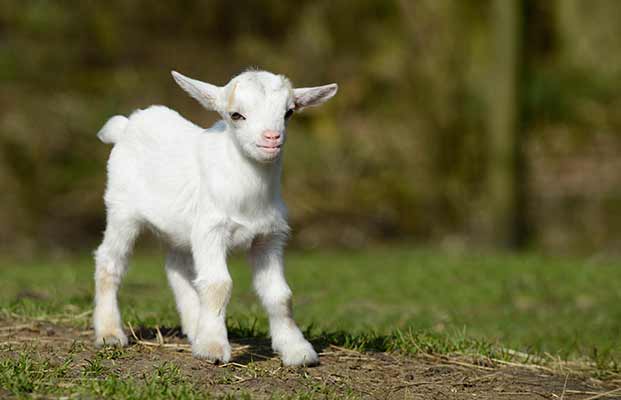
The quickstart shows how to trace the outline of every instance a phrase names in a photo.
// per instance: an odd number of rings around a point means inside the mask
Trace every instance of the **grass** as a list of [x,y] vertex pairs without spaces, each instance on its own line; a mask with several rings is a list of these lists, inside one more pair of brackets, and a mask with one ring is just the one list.
[[41,359],[36,356],[36,351],[22,351],[17,358],[7,358],[0,361],[0,387],[21,397],[31,394],[48,395],[65,393],[70,388],[74,395],[93,396],[100,398],[127,399],[159,399],[182,398],[186,399],[205,398],[199,391],[180,374],[177,366],[169,363],[163,363],[155,366],[152,373],[139,378],[125,377],[108,369],[102,362],[105,357],[103,350],[92,360],[86,360],[86,364],[81,368],[81,375],[67,383],[67,379],[70,374],[70,368],[76,367],[71,358],[57,365],[48,359]]
[[[542,359],[589,360],[600,377],[619,373],[618,361],[621,354],[621,262],[549,257],[532,254],[496,254],[450,253],[427,249],[391,247],[354,252],[340,251],[288,252],[287,257],[287,276],[294,293],[294,312],[298,321],[315,341],[366,351],[399,351],[410,354],[468,354],[510,360],[519,355],[521,361],[537,362]],[[93,267],[90,257],[78,257],[68,260],[20,263],[5,261],[0,264],[0,313],[11,319],[42,319],[88,326],[93,292]],[[161,252],[144,253],[134,258],[122,289],[120,299],[124,320],[134,326],[175,326],[179,324],[172,296],[166,284]],[[200,393],[173,370],[175,365],[159,365],[153,375],[130,379],[114,374],[103,360],[112,355],[102,354],[83,365],[78,388],[101,397],[134,398],[195,397]],[[228,324],[232,336],[266,337],[267,321],[250,288],[250,272],[242,257],[232,257],[230,268],[235,287],[229,310]],[[0,363],[1,385],[12,393],[28,393],[42,391],[38,384],[51,385],[50,380],[61,379],[67,367],[57,361],[55,366],[30,354],[23,354],[16,358],[4,359]]]
[[[316,331],[389,334],[397,330],[410,330],[483,339],[528,352],[551,352],[564,358],[599,354],[621,356],[621,263],[555,258],[533,255],[482,255],[452,254],[400,247],[375,249],[362,252],[290,252],[287,257],[287,276],[294,293],[294,312],[299,323]],[[93,267],[90,257],[55,262],[43,261],[17,265],[4,262],[0,284],[0,310],[24,316],[43,318],[54,315],[75,314],[91,310],[93,288]],[[163,261],[159,255],[135,257],[123,285],[120,298],[124,319],[134,325],[158,326],[175,326],[179,323],[171,293],[167,285],[162,265]],[[234,280],[234,293],[229,309],[229,326],[265,333],[267,325],[265,316],[250,287],[250,272],[241,256],[232,260],[230,269]]]

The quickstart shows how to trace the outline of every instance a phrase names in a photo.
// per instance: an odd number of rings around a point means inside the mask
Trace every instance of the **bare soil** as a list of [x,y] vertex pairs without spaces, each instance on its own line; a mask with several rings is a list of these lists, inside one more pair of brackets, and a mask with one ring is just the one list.
[[[471,357],[423,355],[414,357],[391,353],[362,353],[330,345],[315,344],[320,353],[321,365],[310,368],[285,368],[272,352],[267,339],[231,338],[233,349],[233,362],[223,365],[215,365],[193,357],[186,340],[179,334],[179,329],[163,329],[159,330],[135,329],[130,345],[117,356],[102,360],[108,370],[122,376],[138,378],[153,371],[153,366],[168,362],[178,366],[182,375],[207,393],[214,394],[250,393],[253,398],[269,398],[275,394],[288,395],[311,393],[316,397],[353,397],[373,399],[565,399],[570,400],[621,399],[621,387],[615,382],[604,382],[582,375],[559,372],[540,366],[493,362]],[[0,319],[0,343],[10,344],[10,350],[0,357],[13,357],[25,349],[36,352],[37,356],[61,363],[70,356],[74,358],[75,377],[79,376],[83,367],[96,356],[98,350],[92,344],[92,331],[44,322],[28,323],[15,322],[7,326]]]

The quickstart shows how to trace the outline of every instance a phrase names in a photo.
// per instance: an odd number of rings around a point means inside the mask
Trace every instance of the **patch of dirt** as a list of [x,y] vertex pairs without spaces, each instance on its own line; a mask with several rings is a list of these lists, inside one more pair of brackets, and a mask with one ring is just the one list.
[[[610,382],[603,382],[576,374],[560,374],[543,367],[514,364],[501,365],[465,357],[449,357],[425,355],[413,357],[388,353],[363,353],[329,345],[322,348],[315,344],[320,353],[321,365],[310,368],[288,368],[281,366],[280,360],[271,352],[269,340],[232,337],[233,362],[223,365],[215,365],[193,357],[189,346],[177,329],[135,329],[130,345],[115,356],[103,360],[109,370],[123,376],[139,377],[152,373],[154,365],[170,362],[178,366],[182,375],[199,388],[212,395],[223,394],[249,393],[255,398],[269,398],[276,394],[312,393],[318,397],[328,396],[333,398],[350,397],[387,400],[392,399],[563,399],[568,400],[621,399],[621,388]],[[0,343],[11,349],[0,357],[12,357],[24,349],[37,352],[38,357],[47,358],[61,363],[70,356],[74,358],[75,376],[98,354],[92,343],[93,331],[42,322],[25,323],[1,321],[0,330]]]

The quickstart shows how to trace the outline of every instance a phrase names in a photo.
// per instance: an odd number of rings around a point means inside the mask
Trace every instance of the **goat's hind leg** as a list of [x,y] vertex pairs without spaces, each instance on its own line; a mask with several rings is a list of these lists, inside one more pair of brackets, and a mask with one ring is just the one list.
[[100,346],[106,345],[125,346],[129,342],[123,330],[122,320],[118,306],[117,296],[119,285],[127,267],[128,256],[132,249],[134,241],[139,231],[139,223],[133,218],[122,218],[109,210],[104,240],[95,253],[96,270],[95,275],[95,306],[93,320],[95,335],[95,345]]
[[178,250],[171,250],[168,255],[166,261],[166,271],[169,282],[174,294],[178,311],[180,316],[182,329],[183,333],[187,335],[189,341],[193,343],[195,338],[200,306],[198,294],[192,282],[195,278],[195,274],[193,258],[191,253]]

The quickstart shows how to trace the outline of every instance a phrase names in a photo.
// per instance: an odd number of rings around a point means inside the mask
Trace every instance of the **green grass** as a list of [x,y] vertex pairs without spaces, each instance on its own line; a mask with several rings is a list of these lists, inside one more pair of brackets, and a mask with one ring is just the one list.
[[[509,348],[532,354],[550,353],[562,359],[588,358],[602,365],[615,365],[621,354],[621,262],[548,257],[531,254],[503,254],[447,253],[435,250],[394,247],[352,252],[338,251],[287,252],[287,276],[294,293],[294,311],[296,318],[314,337],[362,349],[449,352],[469,349],[484,352],[496,348]],[[68,260],[21,263],[3,262],[0,268],[0,308],[4,313],[26,317],[46,318],[79,314],[91,308],[93,288],[93,266],[89,257]],[[179,322],[163,269],[163,254],[143,254],[133,259],[121,292],[121,303],[124,320],[135,325],[177,326]],[[249,269],[242,257],[233,257],[230,268],[234,281],[234,293],[229,309],[229,327],[236,334],[266,335],[267,321],[251,290]]]
[[164,399],[177,398],[192,399],[205,398],[199,391],[180,374],[177,366],[166,362],[154,366],[152,373],[138,378],[127,377],[109,370],[102,363],[105,352],[99,352],[93,360],[87,360],[86,366],[82,368],[81,376],[67,383],[70,367],[74,367],[70,358],[59,364],[45,358],[41,359],[35,355],[37,351],[22,351],[17,358],[6,358],[0,360],[0,387],[17,396],[26,397],[31,394],[62,394],[70,390],[74,396],[79,395],[90,397],[120,399]]

